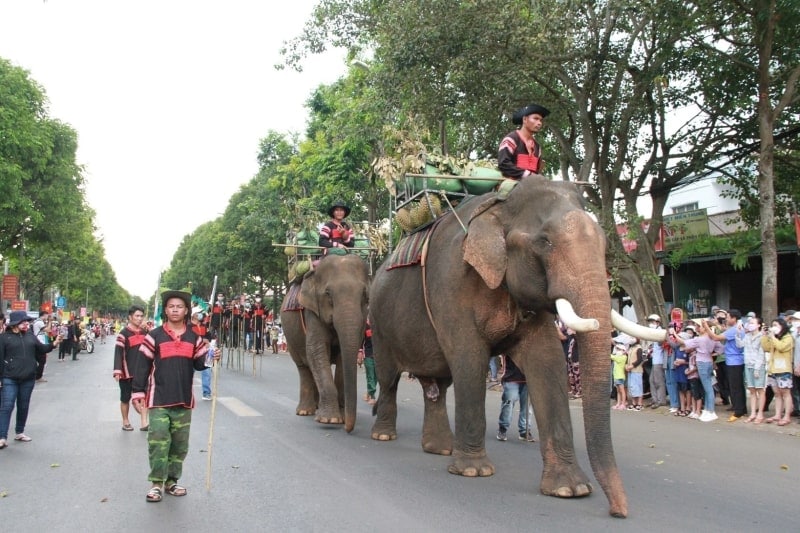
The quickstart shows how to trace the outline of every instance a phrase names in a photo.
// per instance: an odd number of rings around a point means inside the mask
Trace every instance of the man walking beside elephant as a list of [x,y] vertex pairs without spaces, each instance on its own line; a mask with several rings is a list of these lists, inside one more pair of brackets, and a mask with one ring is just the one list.
[[501,381],[503,388],[497,440],[502,441],[507,441],[507,431],[511,423],[513,407],[515,402],[519,402],[518,428],[520,441],[535,442],[528,424],[528,393],[526,377],[522,371],[516,366],[511,358],[501,354],[504,371]]

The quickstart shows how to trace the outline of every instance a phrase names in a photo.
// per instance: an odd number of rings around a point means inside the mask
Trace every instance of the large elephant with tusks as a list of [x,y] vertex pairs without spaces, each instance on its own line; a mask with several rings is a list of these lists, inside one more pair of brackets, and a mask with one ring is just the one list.
[[[427,452],[453,456],[448,472],[468,476],[490,476],[496,469],[486,453],[485,377],[489,357],[504,353],[527,375],[540,441],[544,467],[539,491],[557,497],[580,497],[592,493],[592,486],[575,458],[564,358],[554,323],[555,314],[576,331],[581,357],[584,426],[589,458],[595,476],[610,502],[610,514],[624,518],[628,511],[625,490],[615,461],[610,430],[610,344],[612,325],[635,336],[657,340],[653,330],[631,323],[612,311],[605,267],[605,240],[603,230],[584,209],[581,192],[574,184],[530,176],[520,181],[507,195],[492,193],[468,199],[438,221],[430,235],[420,266],[378,270],[370,289],[370,314],[380,392],[371,436],[378,440],[396,439],[397,385],[403,370],[415,375],[423,387],[424,409],[422,448]],[[455,434],[451,431],[445,400],[449,385],[455,389]]]

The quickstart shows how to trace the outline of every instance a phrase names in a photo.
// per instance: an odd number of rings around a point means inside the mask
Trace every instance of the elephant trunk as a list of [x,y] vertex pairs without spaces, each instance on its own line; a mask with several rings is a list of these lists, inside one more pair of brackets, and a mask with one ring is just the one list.
[[357,401],[357,362],[358,352],[363,345],[363,340],[365,325],[365,314],[355,311],[351,313],[347,312],[338,313],[342,318],[334,320],[334,324],[339,340],[343,378],[344,409],[345,429],[348,433],[354,429],[356,417]]
[[627,497],[615,459],[610,429],[610,395],[612,383],[610,354],[612,325],[611,308],[604,262],[587,264],[585,257],[605,258],[604,242],[600,229],[583,212],[573,212],[564,217],[562,226],[571,229],[565,238],[566,246],[560,247],[560,260],[553,264],[551,270],[565,272],[564,276],[554,278],[551,287],[554,297],[567,298],[573,305],[578,316],[596,318],[599,326],[595,331],[585,329],[576,333],[579,351],[585,434],[590,463],[596,479],[608,498],[610,515],[617,517],[627,517]]
[[[586,443],[591,466],[597,480],[609,500],[611,515],[617,517],[627,517],[627,500],[621,477],[616,463],[611,436],[610,419],[611,365],[609,344],[610,330],[607,325],[596,332],[577,333],[577,337],[580,354],[582,395],[583,399],[583,412]],[[607,324],[609,319],[602,320]]]

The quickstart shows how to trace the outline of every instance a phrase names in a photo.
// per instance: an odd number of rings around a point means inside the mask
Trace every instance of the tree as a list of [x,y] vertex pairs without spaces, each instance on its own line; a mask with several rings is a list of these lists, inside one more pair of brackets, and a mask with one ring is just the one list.
[[87,303],[87,292],[95,309],[124,310],[130,301],[130,296],[119,286],[105,257],[105,252],[93,225],[94,212],[86,205],[82,169],[76,162],[77,134],[70,126],[48,116],[45,92],[37,83],[29,78],[28,72],[0,58],[0,180],[0,255],[10,260],[12,269],[20,274],[21,288],[34,305],[39,305],[59,289],[72,302]]
[[27,71],[14,66],[0,57],[0,114],[0,201],[0,253],[6,254],[10,248],[19,246],[23,242],[48,241],[56,223],[66,214],[71,214],[83,208],[83,179],[75,159],[77,136],[71,128],[47,116],[46,99],[43,89],[29,78]]
[[[290,65],[302,57],[302,42],[307,44],[306,52],[315,52],[326,38],[334,45],[349,46],[354,53],[371,45],[375,63],[381,63],[380,95],[403,111],[409,109],[427,118],[427,124],[447,123],[443,136],[451,150],[463,153],[493,154],[508,125],[502,117],[534,98],[555,111],[549,125],[557,156],[547,158],[562,179],[591,183],[586,193],[609,237],[609,267],[634,300],[637,308],[648,313],[664,310],[653,248],[667,195],[676,184],[711,159],[726,137],[717,121],[693,118],[675,132],[668,128],[669,115],[686,102],[677,87],[691,83],[691,73],[674,49],[691,29],[689,14],[681,2],[606,2],[514,1],[498,10],[494,2],[418,1],[389,4],[329,0],[321,2],[315,12],[315,26],[308,25],[303,35],[286,47]],[[632,255],[625,254],[615,227],[621,216],[631,229],[639,227],[636,199],[649,191],[653,201],[652,223],[648,232],[631,231],[639,246]]]
[[[800,134],[798,124],[800,117],[798,82],[800,78],[800,49],[796,46],[800,35],[800,5],[790,0],[758,0],[748,3],[731,0],[697,0],[693,3],[699,14],[703,30],[694,40],[694,47],[701,52],[708,69],[720,68],[715,73],[715,84],[730,87],[726,92],[712,86],[706,87],[703,96],[708,105],[731,110],[741,137],[730,160],[745,172],[727,173],[733,182],[739,184],[742,195],[758,207],[758,225],[761,235],[762,277],[762,316],[778,316],[777,253],[775,230],[776,185],[775,180],[776,139],[784,145],[784,161],[788,167],[798,159],[791,147]],[[757,153],[757,196],[753,198],[749,177],[752,166],[749,159]]]

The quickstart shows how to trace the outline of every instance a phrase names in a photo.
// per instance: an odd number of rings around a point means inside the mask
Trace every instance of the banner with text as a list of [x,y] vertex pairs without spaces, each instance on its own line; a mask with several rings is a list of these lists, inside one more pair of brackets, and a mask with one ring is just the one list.
[[663,221],[666,248],[673,248],[678,246],[685,242],[693,240],[701,236],[709,234],[709,228],[707,211],[705,208],[696,210],[664,216]]

